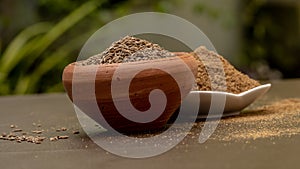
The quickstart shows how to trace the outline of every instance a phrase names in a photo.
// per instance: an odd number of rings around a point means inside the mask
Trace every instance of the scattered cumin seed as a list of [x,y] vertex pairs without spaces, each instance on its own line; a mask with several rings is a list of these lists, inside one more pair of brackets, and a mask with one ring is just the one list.
[[73,131],[73,134],[79,134],[80,132],[76,130],[77,131]]
[[3,132],[2,135],[4,137],[8,136],[7,135],[7,133]]
[[8,139],[9,141],[13,141],[17,138],[13,137],[9,137]]
[[10,133],[6,136],[10,137],[14,137],[17,136],[13,133]]
[[35,130],[31,132],[37,134],[42,134],[43,131],[41,130]]
[[35,138],[39,141],[42,141],[46,139],[46,137],[41,137],[39,136]]
[[13,132],[22,132],[23,130],[18,128],[16,129],[14,129]]
[[57,141],[58,140],[58,136],[54,136],[56,137],[50,137],[50,141]]
[[68,139],[70,137],[66,135],[62,135],[64,136],[58,136],[58,139]]

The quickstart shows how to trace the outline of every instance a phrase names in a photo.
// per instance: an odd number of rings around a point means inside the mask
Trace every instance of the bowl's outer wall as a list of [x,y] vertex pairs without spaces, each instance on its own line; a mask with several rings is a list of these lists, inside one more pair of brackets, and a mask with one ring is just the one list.
[[[131,121],[124,117],[118,112],[112,99],[111,90],[111,84],[113,75],[119,64],[109,64],[86,66],[76,66],[76,71],[74,72],[76,64],[72,63],[65,68],[63,74],[63,84],[71,100],[76,100],[76,106],[80,108],[83,112],[92,118],[104,127],[108,128],[103,121],[104,120],[112,127],[119,132],[129,132],[155,130],[158,129],[163,128],[172,115],[181,104],[181,96],[179,87],[170,74],[158,69],[149,69],[139,72],[130,83],[129,93],[130,101],[137,110],[144,111],[150,108],[150,104],[148,98],[150,92],[154,89],[161,89],[165,94],[167,98],[167,102],[165,110],[158,118],[151,122],[147,123],[138,123]],[[189,93],[194,84],[190,84],[186,78],[188,73],[186,69],[176,61],[171,59],[160,59],[156,61],[142,62],[122,63],[134,65],[132,69],[127,69],[124,72],[124,77],[119,77],[118,80],[122,82],[122,78],[126,78],[125,74],[140,68],[145,64],[161,64],[173,74],[179,75],[180,81],[184,83],[184,86],[181,86],[183,98]],[[190,69],[195,77],[197,70],[197,66],[196,61],[193,56],[187,53],[180,53],[180,57]],[[80,89],[76,89],[76,98],[73,98],[72,91],[73,83],[75,83],[72,76],[76,77],[76,85],[80,87]],[[124,101],[127,90],[123,93],[118,93],[117,100],[121,102]],[[94,93],[87,92],[86,88],[93,84],[95,85],[95,89]],[[95,110],[93,101],[90,100],[96,97],[98,109]],[[100,110],[105,119],[100,119],[99,111]],[[94,76],[93,82],[90,80],[89,76]]]

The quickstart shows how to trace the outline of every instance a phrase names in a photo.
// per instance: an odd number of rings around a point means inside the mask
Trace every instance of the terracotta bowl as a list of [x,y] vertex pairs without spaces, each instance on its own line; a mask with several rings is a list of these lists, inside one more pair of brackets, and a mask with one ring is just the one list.
[[[182,100],[190,91],[194,82],[192,80],[191,75],[195,77],[197,70],[196,62],[193,56],[187,53],[180,52],[174,57],[145,61],[134,62],[115,64],[108,64],[83,66],[72,63],[65,67],[63,74],[63,83],[68,95],[75,105],[86,114],[105,128],[109,129],[110,127],[119,132],[126,133],[152,131],[164,128],[169,119],[180,105]],[[152,121],[146,122],[134,121],[120,113],[116,106],[117,102],[126,108],[129,101],[135,109],[147,116],[145,112],[153,106],[149,101],[150,92],[155,89],[159,89],[163,91],[167,100],[164,108],[160,115]],[[121,84],[127,82],[131,78],[128,90],[118,91],[112,94],[112,83],[116,83]],[[137,71],[140,72],[129,78],[127,75]],[[175,80],[170,74],[177,76],[176,80],[182,85],[178,85]],[[118,71],[118,76],[114,75],[121,65],[122,71]],[[163,67],[163,71],[157,67]],[[100,111],[102,116],[99,115]]]

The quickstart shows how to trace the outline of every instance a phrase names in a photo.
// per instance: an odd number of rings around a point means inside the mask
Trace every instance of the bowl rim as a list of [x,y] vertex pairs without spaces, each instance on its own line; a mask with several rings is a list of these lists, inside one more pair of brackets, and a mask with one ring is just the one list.
[[145,60],[130,62],[115,63],[97,64],[84,65],[76,64],[77,63],[85,60],[82,60],[70,63],[69,65],[75,66],[78,67],[96,67],[100,66],[111,67],[115,67],[119,65],[119,64],[130,65],[138,65],[150,63],[161,62],[176,60],[179,58],[179,59],[183,59],[194,58],[190,52],[170,52],[175,54],[175,56],[163,58],[161,58],[150,60]]

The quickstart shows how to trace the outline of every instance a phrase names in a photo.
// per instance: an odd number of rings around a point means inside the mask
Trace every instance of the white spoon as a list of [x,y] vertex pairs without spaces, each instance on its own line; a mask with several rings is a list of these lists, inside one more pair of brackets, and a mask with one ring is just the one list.
[[[225,92],[215,91],[191,91],[184,101],[183,102],[181,106],[183,106],[188,109],[186,110],[188,111],[184,112],[188,114],[189,110],[188,108],[191,107],[192,110],[193,105],[195,105],[199,104],[199,109],[198,118],[207,118],[208,113],[211,107],[211,105],[214,106],[224,106],[223,114],[222,112],[213,115],[211,114],[210,113],[209,118],[216,118],[227,116],[235,115],[239,114],[241,110],[242,110],[248,106],[252,103],[258,98],[263,95],[270,89],[271,85],[272,84],[264,84],[244,92],[238,94],[234,94]],[[212,96],[218,98],[225,98],[223,99],[215,99],[211,100]],[[200,104],[198,103],[199,101],[196,97],[200,98]],[[225,105],[224,103],[225,100]]]

